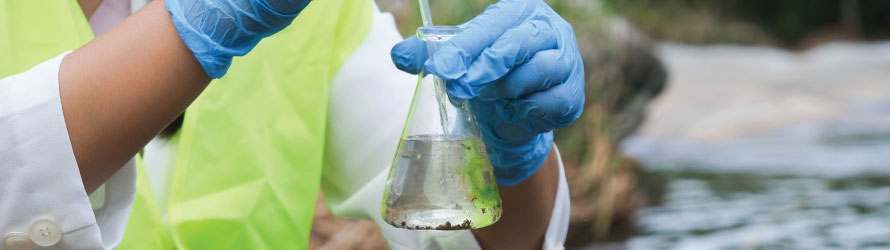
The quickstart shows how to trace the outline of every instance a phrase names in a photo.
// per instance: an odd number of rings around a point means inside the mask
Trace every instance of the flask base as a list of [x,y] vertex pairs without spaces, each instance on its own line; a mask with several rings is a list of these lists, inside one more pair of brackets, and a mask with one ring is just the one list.
[[396,227],[417,230],[463,230],[483,227],[488,225],[477,225],[474,227],[473,222],[465,210],[443,209],[437,209],[433,210],[425,209],[409,209],[411,210],[391,211],[387,211],[388,216],[385,219],[388,223]]

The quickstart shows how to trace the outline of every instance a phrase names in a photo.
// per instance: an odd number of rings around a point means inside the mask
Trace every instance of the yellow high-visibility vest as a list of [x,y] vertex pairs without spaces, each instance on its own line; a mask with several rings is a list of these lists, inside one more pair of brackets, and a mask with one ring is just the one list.
[[93,35],[85,17],[78,4],[75,0],[65,0],[61,1],[0,1],[0,79],[23,72],[42,62],[53,58],[66,51],[75,49],[85,44],[93,39]]
[[[302,249],[307,247],[320,179],[323,154],[328,86],[335,73],[366,36],[372,22],[372,2],[368,0],[325,0],[312,2],[288,28],[264,40],[247,56],[236,58],[225,77],[215,80],[187,110],[180,134],[175,137],[179,144],[167,208],[170,227],[165,227],[141,163],[138,168],[137,195],[120,249]],[[22,72],[65,51],[76,49],[94,38],[89,26],[76,0],[55,1],[1,1],[0,7],[0,78]]]

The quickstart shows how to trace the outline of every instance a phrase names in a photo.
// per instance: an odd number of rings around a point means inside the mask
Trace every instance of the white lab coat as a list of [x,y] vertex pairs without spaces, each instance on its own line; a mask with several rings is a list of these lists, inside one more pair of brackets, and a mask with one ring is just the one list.
[[[92,199],[105,201],[94,210],[82,184],[67,133],[59,99],[57,74],[62,55],[39,65],[24,73],[0,80],[0,233],[4,238],[0,250],[15,249],[11,246],[17,243],[28,245],[36,242],[44,244],[54,241],[53,234],[45,235],[39,229],[47,229],[46,223],[58,225],[61,238],[50,249],[110,249],[120,242],[135,194],[135,166],[132,160],[105,184],[103,196]],[[480,249],[479,245],[470,231],[413,231],[394,228],[383,222],[379,211],[386,174],[410,104],[416,77],[400,72],[391,63],[388,50],[401,39],[391,15],[379,12],[375,6],[374,24],[368,36],[335,76],[330,89],[325,155],[325,166],[322,182],[327,204],[333,214],[344,217],[370,219],[378,224],[392,249]],[[155,140],[145,148],[145,164],[150,183],[162,212],[166,204],[176,144]],[[568,228],[569,204],[568,188],[561,162],[557,197],[542,249],[562,249]]]
[[6,250],[33,249],[35,245],[52,246],[44,249],[106,249],[117,245],[120,241],[135,194],[135,163],[131,161],[105,183],[104,205],[94,213],[91,203],[84,189],[73,153],[63,115],[59,95],[58,70],[64,54],[38,65],[24,73],[0,79],[0,238],[0,249]]

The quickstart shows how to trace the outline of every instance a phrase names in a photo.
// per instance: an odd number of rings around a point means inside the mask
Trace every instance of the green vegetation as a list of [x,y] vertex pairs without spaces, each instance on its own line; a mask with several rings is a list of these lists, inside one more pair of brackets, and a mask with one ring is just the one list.
[[[878,0],[725,0],[544,0],[574,26],[580,35],[601,20],[621,14],[654,38],[691,43],[721,43],[764,44],[789,47],[799,47],[826,40],[845,39],[880,39],[890,37],[890,1]],[[497,0],[430,0],[435,24],[441,25],[456,25],[466,22]],[[377,0],[382,9],[395,14],[400,31],[405,36],[412,35],[421,24],[417,0]]]
[[887,29],[890,25],[890,1],[876,0],[784,0],[780,1],[770,0],[602,0],[608,8],[626,15],[643,29],[659,38],[694,43],[728,42],[735,43],[763,43],[794,47],[823,40],[840,39],[878,39],[888,37]]

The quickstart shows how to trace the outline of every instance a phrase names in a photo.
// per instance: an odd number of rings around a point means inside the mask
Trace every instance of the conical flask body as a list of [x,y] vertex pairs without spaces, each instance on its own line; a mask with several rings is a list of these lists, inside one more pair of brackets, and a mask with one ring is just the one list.
[[[444,81],[431,75],[419,79],[412,104],[386,183],[381,213],[385,221],[397,227],[421,230],[453,230],[485,227],[497,221],[501,215],[501,202],[491,164],[479,135],[478,126],[466,100],[451,99],[446,94]],[[418,35],[427,42],[429,53],[433,54],[440,44],[461,31],[457,27],[440,27],[419,28]]]

